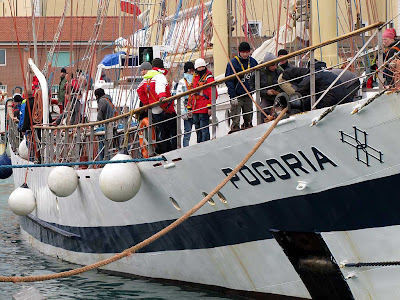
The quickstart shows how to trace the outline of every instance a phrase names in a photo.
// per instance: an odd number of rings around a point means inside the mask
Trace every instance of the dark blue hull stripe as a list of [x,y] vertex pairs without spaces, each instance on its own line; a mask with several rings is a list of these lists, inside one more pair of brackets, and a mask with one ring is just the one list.
[[[270,229],[290,231],[313,232],[322,232],[352,230],[395,225],[400,225],[400,198],[397,186],[400,182],[400,174],[336,188],[318,193],[287,198],[249,206],[215,212],[189,218],[186,222],[163,237],[140,251],[147,252],[174,250],[211,248],[273,238]],[[42,226],[40,222],[35,222],[26,217],[21,217],[21,225],[24,230],[41,242],[72,251],[90,253],[114,253],[119,252],[140,242],[170,224],[173,220],[134,225],[105,227],[74,227],[48,223],[51,226]],[[64,232],[71,233],[81,238],[72,238],[49,227],[58,228]]]

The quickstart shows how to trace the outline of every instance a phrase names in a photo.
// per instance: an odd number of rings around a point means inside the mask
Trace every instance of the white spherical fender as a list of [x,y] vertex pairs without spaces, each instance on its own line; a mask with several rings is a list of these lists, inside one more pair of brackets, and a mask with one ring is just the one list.
[[48,177],[48,186],[52,193],[59,197],[66,197],[71,195],[76,189],[78,185],[78,177],[76,172],[73,168],[65,166],[58,166],[51,171]]
[[18,148],[18,153],[20,157],[26,160],[30,159],[29,158],[29,149],[28,149],[25,137],[24,138],[21,142]]
[[[134,197],[138,192],[140,188],[141,182],[141,177],[139,169],[135,163],[131,162],[132,163],[114,163],[106,165],[101,172],[99,179],[99,183],[101,190],[106,197],[113,201],[119,202],[123,202],[128,200]],[[126,154],[118,154],[110,160],[125,160],[132,159],[132,157]]]
[[26,184],[25,184],[13,191],[9,197],[8,204],[11,210],[16,214],[21,216],[25,216],[29,214],[35,209],[36,203],[34,195],[32,191],[33,190],[30,190]]

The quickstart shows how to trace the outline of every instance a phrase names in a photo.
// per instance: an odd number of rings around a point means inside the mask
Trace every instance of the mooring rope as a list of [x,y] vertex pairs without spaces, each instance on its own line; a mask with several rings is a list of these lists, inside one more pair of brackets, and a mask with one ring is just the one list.
[[224,185],[233,178],[236,174],[259,148],[284,116],[289,109],[285,108],[274,121],[267,131],[245,157],[228,176],[223,179],[212,191],[190,210],[184,215],[163,229],[141,242],[109,258],[90,265],[67,271],[48,275],[30,276],[23,277],[17,276],[0,276],[0,282],[30,282],[51,280],[59,278],[63,278],[72,276],[96,269],[114,262],[126,257],[130,256],[137,251],[150,244],[166,234],[181,224],[208,202]]
[[143,162],[148,161],[164,161],[168,160],[164,157],[159,157],[161,158],[145,158],[137,159],[117,160],[95,161],[85,162],[55,163],[39,164],[35,164],[13,165],[0,165],[0,170],[2,169],[6,169],[13,168],[11,169],[20,168],[34,168],[45,167],[66,166],[87,165],[95,165],[99,164],[101,165],[117,163]]

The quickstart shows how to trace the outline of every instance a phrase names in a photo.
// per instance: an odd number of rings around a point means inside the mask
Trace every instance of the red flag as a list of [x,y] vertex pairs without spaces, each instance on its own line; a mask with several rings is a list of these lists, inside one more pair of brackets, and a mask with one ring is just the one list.
[[134,1],[126,0],[121,0],[121,11],[131,14],[138,15],[142,14],[141,13],[141,11],[137,5],[132,2]]

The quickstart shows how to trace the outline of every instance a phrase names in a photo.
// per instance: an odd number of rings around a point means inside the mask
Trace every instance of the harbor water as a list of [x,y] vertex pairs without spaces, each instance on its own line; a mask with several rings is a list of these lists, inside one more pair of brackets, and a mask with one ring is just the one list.
[[[41,282],[16,284],[10,283],[0,283],[0,299],[5,300],[9,299],[25,285],[35,287],[47,299],[143,299],[151,300],[194,299],[210,300],[223,299],[232,299],[216,293],[180,286],[173,286],[142,279],[131,279],[108,275],[94,270],[80,275],[64,279]],[[8,196],[14,189],[12,178],[0,181],[0,276],[24,276],[50,274],[72,269],[78,266],[56,258],[50,257],[42,254],[36,250],[29,247],[21,238],[18,217],[12,213],[7,204]]]

